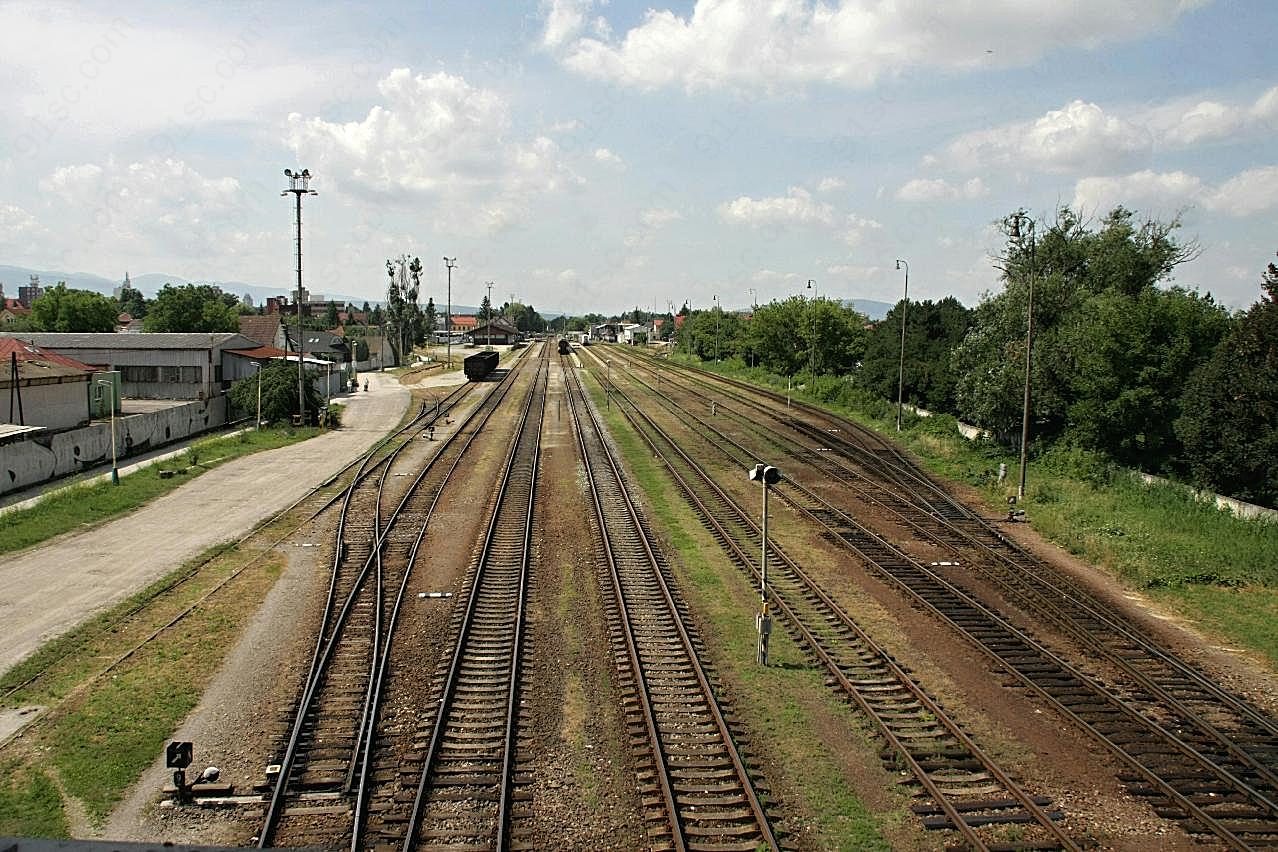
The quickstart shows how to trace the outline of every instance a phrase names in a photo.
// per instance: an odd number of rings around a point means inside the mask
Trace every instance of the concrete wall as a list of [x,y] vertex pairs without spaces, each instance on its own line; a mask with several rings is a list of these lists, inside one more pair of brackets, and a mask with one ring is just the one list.
[[[59,382],[53,381],[21,386],[21,410],[26,425],[41,426],[51,429],[60,429],[77,426],[89,421],[88,374],[81,378]],[[10,411],[9,388],[5,388],[0,395],[0,422],[18,423],[18,405],[15,397],[12,420],[8,415]]]
[[[0,446],[0,493],[5,493],[78,472],[85,467],[111,462],[111,423],[103,420],[81,428]],[[118,418],[116,422],[117,440],[117,456],[121,459],[192,436],[224,424],[227,419],[227,402],[224,395],[209,401],[194,401],[159,411]]]

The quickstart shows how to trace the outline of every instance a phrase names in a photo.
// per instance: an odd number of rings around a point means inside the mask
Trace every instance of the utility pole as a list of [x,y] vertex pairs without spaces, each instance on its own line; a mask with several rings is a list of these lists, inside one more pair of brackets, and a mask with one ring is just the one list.
[[491,294],[494,282],[488,281],[486,285],[488,295],[486,311],[486,349],[491,350]]
[[1036,251],[1035,240],[1035,225],[1032,218],[1018,212],[1011,219],[1010,238],[1021,248],[1023,244],[1021,222],[1026,221],[1028,234],[1030,267],[1028,277],[1027,321],[1022,430],[1020,452],[1020,465],[1018,491],[1018,500],[1023,500],[1025,496],[1027,469],[1027,456],[1031,394],[1031,379],[1033,323],[1034,273]]
[[807,284],[807,289],[812,290],[812,340],[810,348],[810,364],[811,382],[815,382],[816,375],[815,366],[816,335],[817,325],[817,316],[816,307],[817,291],[814,279],[808,279]]
[[302,424],[305,425],[304,362],[305,341],[303,336],[302,323],[303,300],[302,265],[302,195],[317,195],[316,191],[308,189],[311,175],[308,169],[304,169],[299,172],[286,168],[283,173],[290,179],[290,187],[282,192],[282,197],[290,193],[295,195],[296,204],[297,306],[297,329],[299,357],[298,385],[299,399],[299,414]]
[[904,265],[904,292],[902,304],[901,330],[899,364],[898,385],[898,408],[896,426],[898,433],[902,430],[903,390],[903,378],[904,348],[906,329],[906,316],[908,308],[908,295],[909,265],[907,261],[900,259],[896,259],[896,269],[900,271]]
[[456,257],[450,258],[446,256],[443,259],[446,265],[448,272],[446,320],[446,355],[447,369],[451,369],[452,365],[451,358],[451,273],[456,264]]

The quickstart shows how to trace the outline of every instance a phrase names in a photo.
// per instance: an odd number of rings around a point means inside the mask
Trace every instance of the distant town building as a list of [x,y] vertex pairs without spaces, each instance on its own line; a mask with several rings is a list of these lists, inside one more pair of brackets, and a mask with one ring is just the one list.
[[38,275],[31,275],[29,284],[20,286],[19,288],[18,299],[23,307],[30,308],[33,302],[38,299],[43,295],[44,291],[40,284]]
[[118,302],[122,298],[123,290],[132,288],[130,277],[128,271],[126,270],[122,283],[114,288],[113,289],[113,297]]

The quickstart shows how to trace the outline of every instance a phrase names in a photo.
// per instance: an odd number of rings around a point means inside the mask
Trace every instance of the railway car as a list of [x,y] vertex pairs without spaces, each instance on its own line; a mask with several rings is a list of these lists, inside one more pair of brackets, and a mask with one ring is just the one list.
[[571,349],[569,342],[566,338],[560,338],[558,342],[558,353],[561,355],[565,355],[570,353]]
[[472,382],[481,381],[494,371],[498,365],[499,357],[497,351],[484,351],[467,356],[464,360],[464,371],[467,378]]

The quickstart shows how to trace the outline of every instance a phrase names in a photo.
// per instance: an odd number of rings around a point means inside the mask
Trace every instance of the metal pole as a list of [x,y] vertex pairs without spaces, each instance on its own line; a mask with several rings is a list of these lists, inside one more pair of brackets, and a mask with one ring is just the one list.
[[488,298],[486,313],[486,349],[491,350],[491,292],[494,282],[486,282]]
[[896,426],[898,433],[902,430],[903,390],[903,378],[904,348],[906,328],[906,316],[908,309],[908,294],[909,264],[906,260],[897,259],[896,263],[897,269],[901,269],[904,264],[905,279],[902,306],[900,349],[898,384],[898,408]]
[[109,385],[111,389],[111,427],[112,449],[112,482],[115,486],[119,484],[119,476],[117,454],[116,411],[116,393],[113,381]]
[[315,191],[309,189],[310,169],[302,169],[299,173],[287,168],[283,172],[290,181],[290,187],[280,195],[294,194],[296,203],[297,285],[297,328],[299,367],[298,374],[299,414],[303,425],[305,421],[304,366],[305,343],[302,326],[303,293],[302,252],[302,222],[301,215],[303,195],[316,195]]
[[446,357],[447,369],[451,369],[452,365],[451,358],[451,272],[456,264],[456,258],[449,258],[445,256],[444,260],[448,271],[447,276],[447,297],[446,320]]
[[810,372],[811,376],[810,383],[815,380],[816,373],[815,368],[815,358],[816,336],[817,321],[816,306],[816,293],[815,280],[809,279],[807,283],[807,288],[813,290],[812,305],[812,338],[810,348]]
[[719,327],[720,311],[716,293],[713,297],[715,316],[715,361],[719,363],[719,350],[720,334]]
[[1029,435],[1029,425],[1031,394],[1031,377],[1033,321],[1034,276],[1035,256],[1036,252],[1032,219],[1030,223],[1030,258],[1029,287],[1027,313],[1026,360],[1024,382],[1023,415],[1021,439],[1018,499],[1024,499],[1027,473],[1027,451]]
[[260,432],[261,420],[261,378],[262,366],[259,362],[257,365],[257,410],[255,431]]

